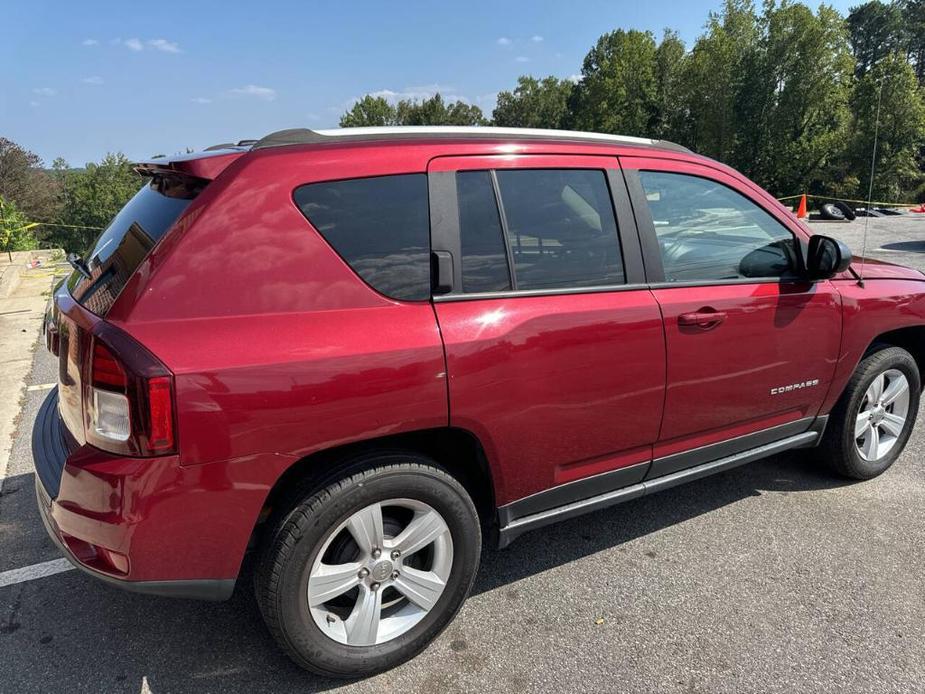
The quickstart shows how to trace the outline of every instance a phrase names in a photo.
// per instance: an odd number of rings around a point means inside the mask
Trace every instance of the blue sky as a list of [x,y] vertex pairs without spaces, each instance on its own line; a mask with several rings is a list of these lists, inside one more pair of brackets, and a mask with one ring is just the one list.
[[[75,166],[98,159],[108,151],[122,151],[134,159],[262,135],[286,127],[335,127],[340,114],[358,97],[371,92],[388,93],[392,98],[429,96],[435,91],[479,105],[489,116],[497,91],[511,88],[520,74],[568,76],[578,73],[585,54],[600,34],[620,27],[648,29],[660,36],[664,27],[676,28],[689,46],[700,33],[709,11],[720,8],[720,0],[517,2],[510,0],[483,2],[256,2],[49,2],[34,0],[4,4],[0,65],[0,134],[38,153],[48,164],[59,155]],[[844,13],[854,0],[836,0],[833,5]]]

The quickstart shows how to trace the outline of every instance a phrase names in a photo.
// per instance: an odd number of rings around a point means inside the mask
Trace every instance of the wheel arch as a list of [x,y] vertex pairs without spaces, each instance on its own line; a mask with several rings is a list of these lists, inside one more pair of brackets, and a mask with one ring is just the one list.
[[409,432],[354,442],[313,453],[295,462],[280,475],[269,492],[255,524],[250,544],[254,546],[259,540],[259,531],[264,522],[283,504],[289,503],[288,495],[296,488],[304,489],[305,485],[318,487],[346,472],[358,456],[376,452],[405,452],[422,454],[434,459],[437,463],[462,484],[473,500],[484,528],[491,529],[496,518],[495,481],[492,469],[480,440],[469,431],[454,426]]
[[925,325],[910,326],[885,332],[875,337],[866,348],[859,362],[874,352],[884,347],[893,346],[903,348],[913,356],[918,367],[920,375],[925,373]]

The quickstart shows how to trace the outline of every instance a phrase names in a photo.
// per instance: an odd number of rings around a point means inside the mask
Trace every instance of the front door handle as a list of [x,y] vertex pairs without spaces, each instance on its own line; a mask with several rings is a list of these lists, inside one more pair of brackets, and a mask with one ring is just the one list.
[[710,330],[720,325],[726,318],[726,313],[721,311],[717,311],[709,307],[705,307],[693,312],[680,314],[678,318],[678,323],[680,326],[701,328],[703,330]]

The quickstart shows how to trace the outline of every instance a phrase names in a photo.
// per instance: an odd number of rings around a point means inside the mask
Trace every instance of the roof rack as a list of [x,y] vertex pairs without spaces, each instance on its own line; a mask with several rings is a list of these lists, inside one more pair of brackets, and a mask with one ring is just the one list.
[[410,139],[522,139],[562,140],[620,144],[690,152],[687,148],[668,141],[637,137],[577,131],[477,126],[398,126],[394,127],[365,127],[313,130],[301,128],[283,130],[272,133],[254,142],[251,149],[257,149],[304,144],[326,144],[362,141],[388,141]]

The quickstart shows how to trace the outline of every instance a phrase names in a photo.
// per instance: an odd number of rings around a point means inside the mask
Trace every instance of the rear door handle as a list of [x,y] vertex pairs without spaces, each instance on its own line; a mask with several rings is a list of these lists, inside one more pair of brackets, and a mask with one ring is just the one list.
[[694,312],[680,314],[678,318],[678,323],[680,326],[695,327],[705,330],[710,330],[720,325],[726,318],[726,312],[718,311],[708,307],[704,307]]

